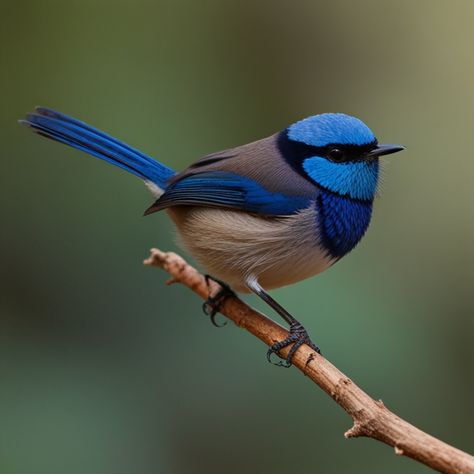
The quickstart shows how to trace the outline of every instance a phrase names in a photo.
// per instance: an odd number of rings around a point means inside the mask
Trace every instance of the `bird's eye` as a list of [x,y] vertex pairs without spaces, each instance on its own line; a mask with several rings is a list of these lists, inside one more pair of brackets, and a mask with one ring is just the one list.
[[344,152],[341,150],[337,148],[333,148],[328,152],[328,156],[331,160],[336,161],[342,161],[344,158]]

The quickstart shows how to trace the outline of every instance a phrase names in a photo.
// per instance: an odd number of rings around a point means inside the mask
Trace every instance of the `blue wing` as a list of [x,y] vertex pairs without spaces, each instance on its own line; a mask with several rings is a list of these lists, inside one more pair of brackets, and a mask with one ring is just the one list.
[[188,175],[170,184],[163,195],[149,208],[145,211],[146,215],[168,207],[184,205],[220,207],[273,216],[293,214],[300,210],[308,207],[311,201],[310,197],[290,195],[269,191],[252,179],[234,173],[223,171],[210,171]]

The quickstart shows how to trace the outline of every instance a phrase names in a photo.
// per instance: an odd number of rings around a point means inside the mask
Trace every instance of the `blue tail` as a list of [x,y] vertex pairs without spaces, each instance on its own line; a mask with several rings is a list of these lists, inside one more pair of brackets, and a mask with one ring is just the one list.
[[20,120],[21,123],[30,127],[39,134],[81,150],[124,169],[144,180],[153,182],[162,189],[166,188],[167,181],[176,174],[175,171],[159,162],[122,142],[82,122],[60,113],[46,108],[37,107],[34,113],[28,114],[25,120]]

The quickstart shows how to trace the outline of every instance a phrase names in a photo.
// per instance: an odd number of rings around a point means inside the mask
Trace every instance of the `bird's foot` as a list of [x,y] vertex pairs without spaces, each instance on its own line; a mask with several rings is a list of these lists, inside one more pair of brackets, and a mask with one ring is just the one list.
[[225,283],[211,276],[206,274],[205,279],[208,286],[210,280],[211,280],[219,284],[221,287],[218,292],[214,295],[210,295],[207,299],[203,304],[202,308],[204,313],[209,316],[211,321],[214,326],[218,327],[222,327],[226,325],[227,321],[222,324],[218,324],[215,319],[216,315],[219,311],[221,306],[225,299],[232,296],[236,296],[233,290]]
[[[267,351],[267,360],[275,365],[287,368],[291,366],[293,357],[297,350],[304,344],[306,344],[319,354],[321,353],[320,349],[311,340],[305,328],[297,321],[290,325],[290,329],[288,337],[283,340],[273,344]],[[279,355],[279,351],[292,344],[293,344],[285,360]],[[271,358],[272,354],[276,354],[284,360],[282,361],[272,362]]]

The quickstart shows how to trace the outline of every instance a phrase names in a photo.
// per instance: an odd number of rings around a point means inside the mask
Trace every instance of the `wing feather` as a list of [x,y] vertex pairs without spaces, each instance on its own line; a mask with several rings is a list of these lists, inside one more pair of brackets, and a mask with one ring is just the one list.
[[304,196],[287,195],[283,193],[269,191],[264,187],[250,178],[226,171],[209,171],[185,176],[181,179],[170,184],[163,195],[149,208],[145,211],[145,215],[173,206],[190,205],[195,206],[199,205],[206,206],[227,208],[271,216],[282,215],[280,216],[290,215],[308,207],[312,200],[308,197]]

